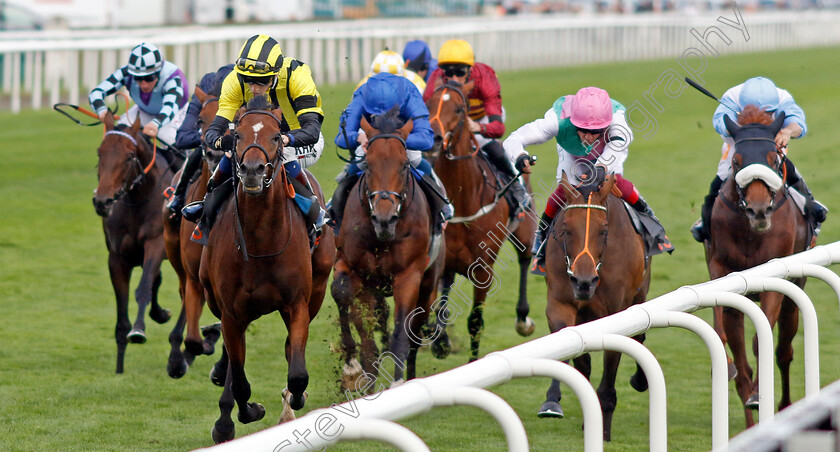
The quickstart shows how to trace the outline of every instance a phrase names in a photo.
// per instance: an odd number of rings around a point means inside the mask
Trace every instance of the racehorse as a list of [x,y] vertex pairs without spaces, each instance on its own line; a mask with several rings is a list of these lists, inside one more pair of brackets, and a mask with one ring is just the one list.
[[[393,386],[415,377],[415,363],[418,347],[423,342],[421,329],[428,317],[431,305],[435,297],[444,262],[442,252],[429,253],[432,242],[432,221],[428,203],[414,176],[406,153],[405,140],[414,125],[411,121],[403,125],[397,116],[400,111],[394,109],[375,118],[373,126],[363,119],[362,127],[369,139],[367,148],[365,173],[356,184],[345,207],[343,226],[337,240],[338,250],[331,293],[338,306],[345,368],[342,380],[345,389],[363,389],[358,380],[352,385],[358,371],[363,369],[367,375],[377,375],[382,363],[373,336],[373,331],[380,331],[390,358],[395,361],[395,372],[390,378]],[[388,308],[384,297],[394,296],[394,333],[388,338]],[[356,360],[357,345],[351,331],[350,320],[355,324],[361,343],[361,369]]]
[[[114,116],[109,112],[104,119],[105,134],[98,150],[98,185],[94,193],[93,204],[97,214],[101,216],[107,249],[109,272],[117,303],[117,321],[115,331],[117,350],[116,374],[123,373],[127,342],[142,343],[146,341],[144,316],[146,308],[151,304],[149,315],[151,319],[161,324],[167,322],[171,316],[170,312],[159,305],[157,296],[161,281],[160,265],[165,256],[162,225],[159,214],[164,202],[162,187],[169,182],[172,175],[165,160],[156,158],[157,152],[142,133],[139,118],[129,127],[122,125],[114,126]],[[129,286],[132,269],[142,265],[142,275],[135,292],[138,310],[136,319],[132,327],[128,316]]]
[[446,328],[463,309],[449,296],[456,274],[461,274],[473,283],[473,301],[468,320],[468,329],[470,337],[470,361],[478,359],[480,336],[483,329],[483,304],[495,278],[493,268],[500,249],[506,239],[512,243],[517,254],[519,267],[519,296],[516,308],[516,331],[524,337],[534,332],[534,322],[528,315],[527,278],[531,254],[531,247],[537,223],[534,215],[527,215],[519,224],[508,223],[509,207],[506,202],[498,202],[498,180],[486,159],[482,158],[468,125],[468,95],[474,85],[470,82],[462,86],[451,82],[437,87],[427,102],[432,127],[435,133],[435,170],[441,180],[454,207],[456,217],[448,223],[446,231],[446,262],[442,283],[442,299],[446,303],[437,309],[437,321],[431,336],[435,338],[431,349],[438,358],[446,357],[450,349]]
[[[650,258],[645,256],[643,238],[635,231],[623,202],[612,193],[615,181],[615,175],[608,175],[600,185],[597,177],[590,183],[572,187],[564,176],[561,181],[566,202],[549,230],[546,254],[547,314],[549,328],[552,333],[568,326],[577,325],[622,311],[632,305],[644,302],[649,288],[651,275]],[[617,400],[615,380],[621,354],[613,351],[604,351],[602,379],[597,390],[603,414],[604,440],[611,440],[611,423]],[[541,417],[562,417],[559,382],[553,380],[538,414]],[[592,371],[589,353],[573,359],[575,367],[588,379]],[[640,392],[648,389],[647,380],[639,365],[630,380],[631,386]],[[634,337],[641,343],[645,340],[645,334]]]
[[[285,348],[289,369],[283,398],[292,410],[302,409],[306,399],[305,390],[308,384],[305,354],[310,322],[319,311],[325,294],[327,281],[334,258],[334,242],[331,230],[325,228],[319,245],[311,256],[307,229],[303,215],[293,203],[294,191],[282,166],[283,160],[281,109],[272,110],[264,97],[258,96],[242,109],[233,134],[237,142],[232,161],[236,177],[236,188],[233,197],[223,207],[202,254],[199,272],[200,279],[206,291],[208,306],[221,321],[224,346],[222,361],[228,362],[224,387],[219,403],[220,415],[211,433],[216,443],[234,438],[234,424],[230,416],[235,401],[239,408],[238,419],[245,424],[259,420],[265,416],[265,409],[261,404],[249,401],[251,394],[250,385],[245,374],[245,332],[249,324],[261,316],[279,311],[288,330]],[[315,193],[323,207],[323,195],[314,177],[308,175]]]
[[[179,278],[179,291],[182,301],[181,313],[169,337],[171,348],[167,369],[169,376],[173,378],[180,378],[185,374],[189,366],[197,355],[210,355],[214,353],[216,342],[220,335],[220,326],[212,325],[200,330],[198,324],[204,304],[204,290],[199,279],[198,272],[203,246],[190,240],[190,236],[195,226],[192,222],[182,221],[180,216],[173,217],[169,209],[164,206],[162,210],[166,251],[169,261]],[[223,156],[223,152],[210,149],[202,144],[195,152],[202,152],[203,157],[199,177],[189,186],[186,196],[187,203],[203,199],[211,173]],[[196,85],[194,93],[202,105],[199,115],[199,123],[202,135],[214,118],[218,109],[219,98],[207,94]],[[180,170],[173,178],[173,185],[183,176]],[[187,324],[187,338],[183,338],[184,325]],[[180,351],[182,342],[185,346],[184,352]],[[213,383],[224,384],[219,379]],[[201,335],[205,336],[203,341]]]
[[[784,122],[784,113],[779,114],[773,121],[771,114],[750,105],[739,114],[738,124],[725,117],[725,124],[734,140],[735,149],[732,161],[732,176],[726,180],[713,207],[710,228],[710,239],[705,242],[706,259],[711,280],[764,263],[771,259],[785,256],[806,250],[810,241],[807,222],[795,204],[791,202],[784,184],[784,154],[777,148],[774,139]],[[742,312],[732,309],[715,308],[715,326],[725,344],[728,340],[737,372],[735,379],[738,393],[745,405],[745,419],[748,427],[754,424],[752,409],[758,409],[758,381],[752,379],[752,370],[747,361]],[[776,360],[782,379],[782,394],[778,407],[779,411],[790,404],[789,369],[793,356],[792,341],[798,330],[800,312],[792,301],[778,292],[763,292],[758,295],[761,307],[772,327],[778,320],[779,328]],[[800,287],[804,287],[805,277],[792,280]],[[753,350],[757,355],[757,343],[754,337]]]

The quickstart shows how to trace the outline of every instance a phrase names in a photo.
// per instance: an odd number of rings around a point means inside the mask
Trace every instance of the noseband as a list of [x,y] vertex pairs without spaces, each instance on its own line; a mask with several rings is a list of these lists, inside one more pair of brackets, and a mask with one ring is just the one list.
[[[234,165],[236,169],[236,176],[241,179],[244,172],[242,161],[249,150],[256,149],[262,153],[266,161],[265,169],[262,175],[263,184],[266,188],[270,186],[274,178],[275,169],[279,162],[282,156],[282,140],[275,150],[275,155],[273,159],[269,157],[267,150],[255,141],[245,148],[240,158],[237,152],[233,152]],[[277,125],[282,128],[282,122],[274,115],[271,112],[263,110],[252,110],[244,112],[237,121],[237,127],[242,118],[250,114],[261,114],[269,116],[276,121]]]
[[[444,90],[440,97],[435,115],[430,118],[430,123],[437,123],[440,128],[443,140],[443,152],[447,159],[452,160],[461,160],[473,158],[477,153],[479,148],[474,135],[470,134],[472,143],[475,148],[473,152],[467,155],[457,156],[452,154],[452,143],[457,141],[467,121],[467,115],[468,103],[466,98],[460,89],[452,85],[444,84],[437,88],[434,92]],[[450,90],[458,94],[464,106],[464,111],[455,127],[449,131],[446,130],[440,116],[444,102],[448,100],[447,94]]]
[[[741,168],[733,176],[735,179],[735,189],[738,195],[738,203],[737,207],[742,210],[746,210],[747,206],[745,199],[744,188],[748,186],[751,181],[757,179],[762,180],[768,188],[771,198],[770,207],[775,209],[775,199],[778,189],[783,187],[786,179],[786,168],[784,165],[785,155],[778,146],[775,145],[775,140],[771,138],[761,137],[749,137],[736,140],[734,144],[737,154],[737,144],[748,141],[757,141],[770,142],[774,144],[778,164],[775,168],[765,164],[758,164],[764,166],[774,173],[781,177],[781,187],[774,188],[772,183],[757,175],[747,180],[739,180],[738,175],[745,169],[753,165],[758,165],[753,163]],[[765,174],[768,171],[764,170]]]
[[128,164],[134,169],[137,174],[134,179],[129,182],[127,178],[122,187],[114,194],[113,198],[108,199],[107,201],[117,202],[126,194],[134,189],[138,185],[143,182],[147,174],[155,164],[156,156],[156,149],[154,152],[151,160],[148,165],[144,168],[141,163],[137,154],[137,150],[140,146],[137,140],[131,135],[121,130],[114,129],[106,132],[104,136],[113,135],[117,135],[127,139],[133,144],[133,149],[131,152],[131,159]]
[[581,257],[586,256],[590,258],[595,266],[595,272],[598,273],[602,264],[602,259],[603,253],[606,247],[607,237],[608,233],[604,235],[604,243],[600,255],[597,260],[590,250],[589,242],[591,221],[591,217],[592,209],[602,210],[608,215],[609,213],[607,207],[597,204],[591,203],[592,193],[590,193],[586,204],[572,204],[565,206],[564,211],[570,209],[586,209],[585,237],[583,250],[575,257],[573,262],[568,255],[567,238],[564,230],[563,235],[563,246],[567,268],[567,275],[573,276],[573,266]]
[[[367,184],[365,184],[366,188],[366,196],[368,200],[368,206],[371,212],[373,211],[375,202],[377,197],[388,200],[396,206],[396,213],[398,217],[401,215],[401,210],[402,204],[405,199],[408,186],[408,178],[411,175],[407,173],[406,178],[406,182],[404,185],[403,190],[399,193],[392,191],[385,190],[369,191]],[[402,145],[405,150],[406,148],[406,142],[400,135],[394,134],[380,134],[372,137],[368,140],[368,147],[374,141],[378,139],[384,139],[388,138],[393,139],[397,139]],[[406,170],[410,164],[407,160],[403,169]]]

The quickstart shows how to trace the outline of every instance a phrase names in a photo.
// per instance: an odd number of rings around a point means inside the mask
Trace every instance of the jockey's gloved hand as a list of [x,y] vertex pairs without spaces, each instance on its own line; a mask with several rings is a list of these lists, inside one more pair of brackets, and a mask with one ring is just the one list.
[[226,152],[235,150],[235,138],[231,135],[224,135],[216,140],[213,145],[214,149],[219,150],[225,151]]
[[530,173],[531,157],[527,154],[523,154],[517,158],[515,164],[515,168],[518,172],[523,173]]
[[596,165],[595,168],[595,181],[599,186],[603,183],[606,178],[607,170],[606,166],[602,165]]

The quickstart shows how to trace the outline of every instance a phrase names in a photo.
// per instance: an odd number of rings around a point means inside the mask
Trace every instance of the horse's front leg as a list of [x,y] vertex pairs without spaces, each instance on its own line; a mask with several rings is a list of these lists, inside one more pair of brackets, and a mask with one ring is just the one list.
[[[550,291],[548,295],[546,310],[546,315],[550,332],[554,333],[568,326],[574,326],[577,312],[575,307],[568,303],[564,303],[558,300]],[[562,418],[564,415],[560,402],[561,398],[561,392],[558,380],[553,379],[546,394],[546,400],[541,406],[538,412],[538,417],[543,417]]]
[[341,350],[344,366],[342,373],[342,389],[349,390],[356,390],[355,385],[357,378],[362,374],[362,369],[356,357],[357,353],[357,345],[351,330],[351,310],[354,299],[361,289],[361,280],[342,268],[343,261],[338,261],[336,265],[336,269],[331,286],[331,294],[337,306],[340,330]]
[[239,422],[248,423],[262,419],[265,414],[265,409],[261,404],[249,401],[251,394],[251,389],[244,370],[246,354],[246,344],[245,331],[247,327],[247,323],[229,316],[223,315],[222,322],[222,330],[225,346],[228,353],[228,369],[225,382],[225,388],[219,402],[220,410],[220,415],[213,430],[213,438],[218,442],[217,437],[224,441],[232,439],[234,435],[234,426],[230,416],[235,401],[239,408],[238,415]]
[[184,307],[186,314],[187,333],[184,342],[185,349],[194,356],[212,353],[208,346],[204,344],[200,332],[199,322],[204,306],[204,289],[198,280],[188,276],[185,283],[184,303]]
[[449,306],[450,294],[455,278],[455,273],[451,271],[443,274],[441,278],[441,295],[432,307],[435,309],[435,323],[428,326],[428,332],[423,334],[428,337],[432,337],[431,351],[434,357],[440,359],[445,359],[451,351],[451,346],[446,327],[454,321],[451,310]]
[[137,316],[131,331],[127,334],[129,341],[133,343],[146,343],[145,324],[145,311],[147,306],[154,301],[153,309],[149,316],[154,320],[162,323],[168,320],[171,314],[157,305],[155,289],[160,286],[160,267],[163,257],[163,242],[157,243],[148,239],[144,246],[144,259],[141,278],[135,293],[135,297],[138,307]]
[[407,361],[410,347],[409,330],[412,326],[408,315],[417,307],[421,283],[424,271],[420,268],[412,267],[395,277],[393,284],[394,300],[394,329],[390,343],[392,352],[398,361],[393,375],[392,386],[398,386],[404,382],[403,370]]
[[[723,308],[723,314],[722,323],[725,333],[729,340],[729,347],[732,353],[737,372],[735,379],[736,389],[743,403],[746,404],[753,391],[752,375],[752,369],[747,360],[744,333],[744,322],[743,313],[733,308]],[[745,407],[745,420],[747,427],[753,426],[754,422],[752,410]]]
[[611,441],[611,423],[617,403],[617,397],[615,387],[616,376],[621,356],[620,353],[612,351],[604,351],[604,358],[603,362],[604,366],[601,381],[597,390],[597,394],[600,402],[603,416],[603,437],[605,441]]
[[115,331],[115,338],[117,346],[117,356],[116,373],[121,374],[124,370],[124,360],[126,348],[128,342],[127,335],[131,327],[131,325],[128,314],[128,295],[131,272],[131,268],[116,252],[110,252],[108,264],[110,277],[115,295],[117,311],[117,317]]
[[167,365],[167,374],[172,378],[180,378],[185,375],[191,362],[194,357],[188,353],[182,353],[181,349],[181,345],[183,341],[183,331],[186,321],[185,309],[182,305],[177,321],[169,335],[170,348],[170,352]]
[[291,394],[289,401],[289,407],[296,411],[303,408],[306,400],[305,391],[308,385],[309,377],[306,365],[305,351],[308,338],[310,321],[308,301],[309,301],[309,293],[295,301],[288,313],[283,315],[288,331],[285,351],[289,368],[287,379],[287,387]]
[[509,236],[509,240],[517,252],[519,269],[519,296],[516,308],[516,330],[518,334],[524,337],[530,336],[535,330],[535,322],[528,315],[530,309],[527,296],[527,282],[532,256],[531,249],[537,224],[540,220],[534,215],[533,210],[534,203],[531,200],[531,206],[526,211],[525,219],[520,224],[514,233]]
[[778,408],[778,410],[782,410],[791,404],[790,391],[790,364],[793,359],[793,351],[792,342],[797,333],[799,325],[799,308],[790,300],[785,298],[782,304],[781,311],[778,320],[778,343],[776,351],[776,357],[777,365],[780,371],[782,392]]

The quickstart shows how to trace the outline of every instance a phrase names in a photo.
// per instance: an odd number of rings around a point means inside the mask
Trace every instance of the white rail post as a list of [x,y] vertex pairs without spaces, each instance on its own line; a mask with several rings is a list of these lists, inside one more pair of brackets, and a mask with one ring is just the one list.
[[812,277],[820,279],[827,283],[832,288],[840,303],[840,277],[832,271],[819,265],[811,264],[793,263],[787,264],[786,262],[785,266],[788,271],[788,276],[793,277]]
[[789,298],[796,304],[800,311],[803,324],[804,348],[805,392],[806,396],[818,393],[820,388],[819,344],[818,333],[818,321],[816,311],[812,302],[805,292],[798,286],[792,282],[784,279],[770,277],[746,278],[747,286],[749,291],[773,291],[781,293]]
[[[725,446],[728,440],[728,397],[727,362],[724,345],[715,331],[710,325],[695,315],[682,312],[675,312],[657,311],[650,314],[651,326],[656,328],[669,327],[679,327],[690,330],[699,336],[707,346],[711,359],[712,389],[712,445],[713,449]],[[645,309],[643,304],[629,308],[632,309]]]
[[514,377],[528,377],[537,376],[554,378],[569,386],[580,401],[583,415],[584,433],[584,452],[600,452],[604,450],[603,433],[603,417],[599,400],[596,393],[589,380],[572,366],[560,361],[545,359],[524,359],[510,362]]
[[371,440],[384,442],[389,444],[404,452],[429,452],[430,450],[426,444],[413,432],[400,424],[390,421],[368,418],[364,418],[347,425],[341,433],[341,439],[350,441]]
[[759,387],[758,391],[759,397],[759,423],[772,421],[774,410],[773,403],[774,395],[773,351],[773,341],[772,330],[766,317],[763,312],[753,301],[742,295],[734,293],[708,290],[699,290],[698,294],[700,307],[712,307],[716,306],[729,307],[739,310],[748,316],[754,324],[758,341],[758,373]]

